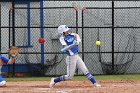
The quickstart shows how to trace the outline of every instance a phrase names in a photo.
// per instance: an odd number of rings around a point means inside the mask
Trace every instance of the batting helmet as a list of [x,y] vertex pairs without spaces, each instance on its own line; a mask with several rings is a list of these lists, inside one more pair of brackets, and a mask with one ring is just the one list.
[[58,28],[58,33],[62,34],[63,32],[67,32],[70,28],[69,29],[67,25],[60,25]]

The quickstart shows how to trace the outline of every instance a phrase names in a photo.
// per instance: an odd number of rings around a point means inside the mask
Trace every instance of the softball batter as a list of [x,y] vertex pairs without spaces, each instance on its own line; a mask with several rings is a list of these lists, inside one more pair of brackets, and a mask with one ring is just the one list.
[[99,87],[102,85],[96,83],[96,81],[93,77],[89,72],[86,66],[83,61],[78,54],[78,45],[81,41],[81,40],[78,34],[74,33],[70,33],[69,31],[70,27],[69,29],[68,26],[64,25],[60,25],[58,28],[58,33],[62,34],[62,35],[59,40],[60,40],[60,41],[63,46],[64,47],[65,47],[72,44],[76,42],[76,44],[72,47],[66,50],[66,52],[68,56],[66,57],[67,71],[67,75],[63,75],[59,77],[55,78],[51,78],[51,83],[50,81],[49,87],[51,88],[57,83],[61,81],[70,80],[72,79],[75,73],[76,67],[83,72],[83,73],[91,82],[91,84],[92,82],[94,86]]

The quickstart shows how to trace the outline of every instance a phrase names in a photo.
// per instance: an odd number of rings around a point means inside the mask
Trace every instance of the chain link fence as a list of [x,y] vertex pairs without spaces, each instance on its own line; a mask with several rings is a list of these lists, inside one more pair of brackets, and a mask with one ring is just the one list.
[[[62,24],[66,24],[70,27],[72,32],[79,34],[83,42],[79,46],[79,55],[81,56],[90,72],[93,74],[113,74],[136,73],[140,73],[139,57],[140,49],[139,45],[140,37],[139,39],[140,29],[140,18],[139,20],[140,12],[140,6],[139,8],[140,1],[113,1],[109,0],[104,1],[84,0],[80,1],[72,0],[55,1],[47,0],[42,1],[26,2],[27,1],[4,2],[0,2],[1,7],[0,10],[1,14],[0,19],[1,20],[0,25],[0,43],[2,54],[8,56],[4,50],[8,49],[9,47],[14,45],[20,47],[20,55],[16,59],[14,65],[10,66],[4,64],[3,71],[8,72],[16,73],[23,72],[28,73],[32,75],[59,75],[66,74],[66,67],[65,60],[66,54],[59,52],[62,47],[59,41],[59,36],[57,32],[57,27]],[[38,43],[38,39],[42,36],[46,40],[43,45]],[[95,44],[96,40],[101,40],[101,46],[97,47]],[[76,70],[76,75],[82,75],[81,71]],[[43,6],[40,5],[43,4]]]

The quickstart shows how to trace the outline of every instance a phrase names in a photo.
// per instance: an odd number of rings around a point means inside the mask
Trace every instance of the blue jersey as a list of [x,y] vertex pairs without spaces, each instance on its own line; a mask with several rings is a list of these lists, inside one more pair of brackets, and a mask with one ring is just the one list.
[[[73,44],[76,39],[75,38],[73,34],[69,34],[63,37],[60,37],[60,41],[62,45],[68,45],[66,46]],[[78,45],[74,45],[70,50],[66,50],[67,55],[72,56],[70,55],[74,55],[78,53]]]

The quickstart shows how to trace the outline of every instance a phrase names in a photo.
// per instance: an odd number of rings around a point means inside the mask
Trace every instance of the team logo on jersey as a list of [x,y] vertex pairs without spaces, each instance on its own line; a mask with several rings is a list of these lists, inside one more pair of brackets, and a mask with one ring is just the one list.
[[73,42],[74,40],[74,38],[70,38],[66,41],[69,42]]
[[64,39],[68,42],[73,42],[74,40],[74,38],[70,36],[68,36],[68,37]]

